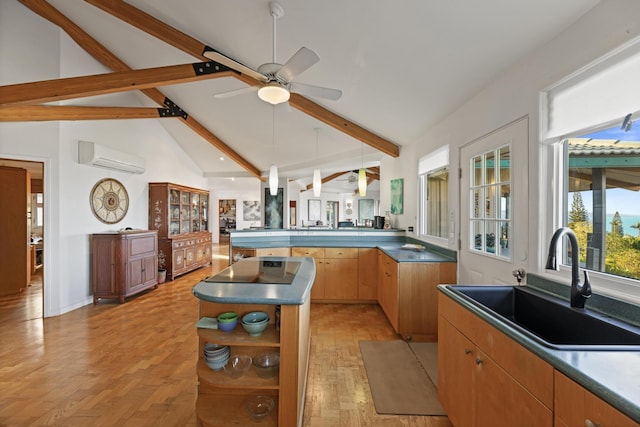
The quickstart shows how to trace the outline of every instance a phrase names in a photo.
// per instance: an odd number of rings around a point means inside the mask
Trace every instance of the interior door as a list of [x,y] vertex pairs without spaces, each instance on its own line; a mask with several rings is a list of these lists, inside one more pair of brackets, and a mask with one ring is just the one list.
[[466,145],[460,149],[460,220],[459,283],[470,284],[513,284],[517,283],[512,273],[515,269],[525,267],[527,258],[529,217],[528,200],[528,118],[523,118]]

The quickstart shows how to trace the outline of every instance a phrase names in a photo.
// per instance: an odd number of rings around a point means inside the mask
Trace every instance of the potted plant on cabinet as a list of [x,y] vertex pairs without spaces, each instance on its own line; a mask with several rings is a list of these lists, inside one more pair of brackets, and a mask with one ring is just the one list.
[[163,284],[166,280],[166,272],[167,274],[166,265],[166,259],[165,255],[161,249],[158,255],[158,284]]

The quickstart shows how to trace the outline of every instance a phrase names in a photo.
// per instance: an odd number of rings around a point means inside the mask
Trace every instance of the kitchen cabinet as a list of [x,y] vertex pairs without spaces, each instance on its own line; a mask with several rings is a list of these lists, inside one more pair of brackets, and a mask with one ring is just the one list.
[[313,286],[311,292],[311,301],[325,300],[325,249],[320,247],[293,247],[291,250],[291,256],[310,257],[314,258],[316,270],[316,273]]
[[[253,425],[266,426],[292,427],[301,425],[310,343],[309,325],[310,319],[310,304],[308,299],[301,305],[235,304],[217,303],[200,300],[200,317],[215,317],[222,312],[233,311],[241,316],[251,311],[266,311],[270,318],[268,327],[259,337],[250,337],[239,324],[232,332],[208,329],[198,329],[199,349],[197,366],[198,384],[198,394],[196,404],[197,417],[203,426],[227,426],[232,425],[249,426]],[[272,378],[262,378],[257,375],[253,366],[242,378],[234,379],[222,371],[213,371],[205,364],[203,347],[207,342],[230,346],[231,354],[246,354],[253,357],[265,351],[276,351],[280,353],[280,365],[279,374]],[[246,402],[254,395],[268,395],[273,397],[276,403],[274,410],[264,419],[256,420],[249,416],[246,409]],[[276,327],[276,309],[280,307],[280,328]]]
[[456,262],[398,262],[383,252],[379,250],[378,267],[379,274],[378,293],[378,301],[396,332],[404,338],[425,341],[436,341],[438,330],[438,299],[437,284],[456,284]]
[[553,367],[445,295],[439,294],[438,398],[455,427],[494,425],[543,426],[553,426]]
[[0,223],[0,233],[2,240],[0,247],[0,296],[20,293],[30,284],[31,270],[30,226],[31,222],[30,189],[31,181],[30,174],[26,169],[0,166],[0,211],[2,215]]
[[135,231],[131,232],[116,232],[93,234],[91,238],[92,277],[93,303],[95,304],[101,299],[117,299],[121,303],[125,303],[125,298],[136,294],[150,288],[157,286],[157,271],[158,267],[157,252],[157,233],[153,231]]
[[378,252],[377,248],[358,248],[358,301],[377,301],[378,273]]
[[331,301],[356,301],[358,298],[358,248],[331,248],[327,247],[325,250],[325,299]]
[[158,231],[158,247],[166,262],[167,276],[171,280],[180,275],[211,263],[211,250],[212,235],[209,229],[209,191],[168,183],[149,183],[149,229]]
[[311,293],[312,302],[336,302],[340,301],[345,302],[354,302],[358,300],[358,248],[315,247],[293,247],[291,256],[313,257],[316,264],[316,277]]
[[637,427],[638,423],[631,419],[566,376],[557,370],[554,373],[554,415],[556,427],[564,427],[581,426],[594,427],[598,426],[603,427]]
[[399,295],[398,288],[398,263],[389,256],[380,251],[378,253],[378,273],[379,281],[377,291],[377,296],[378,302],[395,331],[398,332],[398,317],[399,303],[398,299]]

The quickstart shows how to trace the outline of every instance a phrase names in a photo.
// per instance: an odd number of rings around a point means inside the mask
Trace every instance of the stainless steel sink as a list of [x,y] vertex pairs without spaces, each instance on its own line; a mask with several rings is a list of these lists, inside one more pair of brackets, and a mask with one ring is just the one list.
[[568,302],[525,286],[471,286],[449,285],[448,288],[464,299],[493,316],[502,320],[547,347],[562,350],[574,350],[635,351],[640,350],[640,328],[587,309],[571,308]]

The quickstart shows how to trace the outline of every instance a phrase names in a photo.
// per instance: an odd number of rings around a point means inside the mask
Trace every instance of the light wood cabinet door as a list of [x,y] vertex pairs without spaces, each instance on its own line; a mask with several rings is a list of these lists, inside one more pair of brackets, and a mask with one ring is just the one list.
[[316,275],[311,292],[311,301],[324,300],[325,298],[325,248],[321,247],[293,247],[291,250],[291,256],[296,257],[313,257],[316,265]]
[[350,258],[325,258],[325,299],[342,300],[357,300],[358,296],[358,259]]
[[554,408],[555,426],[589,426],[612,427],[630,427],[639,425],[637,423],[560,372],[555,370],[554,375]]
[[[510,426],[553,427],[553,417],[552,410],[544,405],[519,382],[510,375],[492,359],[484,353],[476,348],[476,352],[473,363],[475,364],[474,380],[474,417],[476,426]],[[534,371],[529,375],[537,375]],[[512,346],[519,346],[515,342]]]
[[358,278],[358,299],[362,301],[377,300],[378,274],[378,248],[358,248],[358,267],[359,271]]
[[[473,426],[475,415],[475,406],[471,404],[473,400],[474,380],[474,359],[476,350],[474,344],[448,322],[445,318],[440,317],[438,325],[439,330],[438,353],[438,398],[446,412],[451,423],[457,427]],[[466,402],[465,406],[460,404],[460,402]]]
[[378,295],[378,302],[392,325],[395,331],[398,331],[398,273],[398,263],[384,253],[379,252],[378,265],[379,272]]

